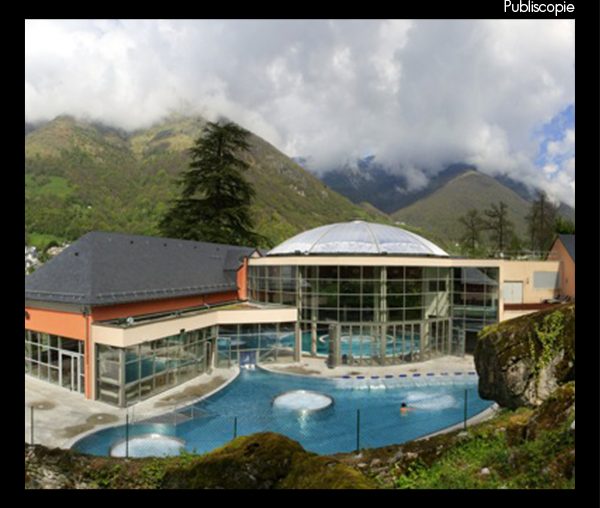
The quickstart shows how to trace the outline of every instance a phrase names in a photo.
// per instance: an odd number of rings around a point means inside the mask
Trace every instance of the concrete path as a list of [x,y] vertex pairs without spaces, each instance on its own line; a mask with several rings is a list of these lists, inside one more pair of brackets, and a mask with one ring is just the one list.
[[327,366],[325,357],[303,357],[299,363],[285,365],[261,364],[262,368],[275,372],[323,377],[338,377],[346,375],[354,376],[358,375],[369,376],[373,375],[384,376],[390,374],[404,374],[411,375],[416,372],[425,375],[429,373],[439,374],[446,372],[453,374],[457,372],[475,372],[475,367],[472,354],[463,357],[447,356],[426,361],[385,366],[341,366],[331,369]]

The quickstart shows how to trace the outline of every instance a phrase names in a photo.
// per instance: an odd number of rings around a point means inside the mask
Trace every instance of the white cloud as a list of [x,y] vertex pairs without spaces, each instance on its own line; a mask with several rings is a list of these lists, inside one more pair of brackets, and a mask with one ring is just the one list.
[[[531,134],[574,100],[574,24],[572,20],[409,21],[405,20],[273,21],[247,20],[237,21],[169,20],[153,21],[26,21],[25,112],[27,121],[46,119],[65,113],[94,117],[127,129],[146,126],[171,111],[200,112],[213,117],[222,113],[257,133],[288,154],[310,156],[313,167],[324,170],[368,153],[377,154],[377,159],[406,174],[417,187],[446,164],[459,161],[475,163],[486,173],[508,172],[512,177],[531,183],[545,178],[545,171],[533,164],[540,141]],[[548,144],[548,151],[561,152],[574,134],[568,133],[560,146]],[[573,203],[571,180],[560,193]],[[554,192],[559,191],[558,179],[551,184]]]

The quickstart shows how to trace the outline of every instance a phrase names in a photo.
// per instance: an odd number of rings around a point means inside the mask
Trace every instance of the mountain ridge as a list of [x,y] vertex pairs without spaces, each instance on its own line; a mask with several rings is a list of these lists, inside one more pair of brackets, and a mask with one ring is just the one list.
[[[91,230],[117,230],[134,234],[158,235],[157,223],[170,201],[178,195],[177,176],[189,167],[190,157],[189,151],[207,121],[201,117],[170,117],[147,128],[128,133],[112,127],[64,115],[37,126],[26,124],[25,149],[26,231],[72,240]],[[244,156],[250,167],[246,173],[247,179],[254,184],[257,194],[252,210],[257,222],[257,232],[269,238],[271,246],[303,230],[332,222],[360,219],[386,223],[393,223],[386,214],[351,203],[348,199],[338,194],[260,137],[249,133],[250,153]]]

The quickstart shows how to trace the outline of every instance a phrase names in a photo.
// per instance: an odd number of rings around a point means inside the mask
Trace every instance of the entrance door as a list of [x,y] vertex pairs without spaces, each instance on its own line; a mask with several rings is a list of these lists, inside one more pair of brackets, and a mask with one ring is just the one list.
[[61,350],[59,352],[59,374],[60,378],[59,381],[60,385],[72,391],[82,392],[83,387],[81,385],[81,371],[82,355]]
[[503,293],[504,303],[514,304],[518,304],[523,303],[523,282],[519,281],[508,281],[503,283]]

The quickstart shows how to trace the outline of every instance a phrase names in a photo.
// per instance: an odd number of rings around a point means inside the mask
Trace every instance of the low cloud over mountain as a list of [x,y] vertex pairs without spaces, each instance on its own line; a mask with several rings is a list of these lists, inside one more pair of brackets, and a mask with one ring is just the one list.
[[495,20],[439,21],[381,20],[235,21],[187,20],[179,21],[26,21],[26,121],[34,122],[65,114],[91,118],[129,130],[148,126],[170,112],[201,113],[212,119],[223,114],[268,140],[289,156],[308,155],[312,171],[326,171],[373,153],[392,172],[402,173],[414,188],[422,187],[448,164],[461,160],[489,174],[505,173],[518,180],[545,188],[557,199],[574,205],[573,105],[574,101],[574,22],[570,20]]

